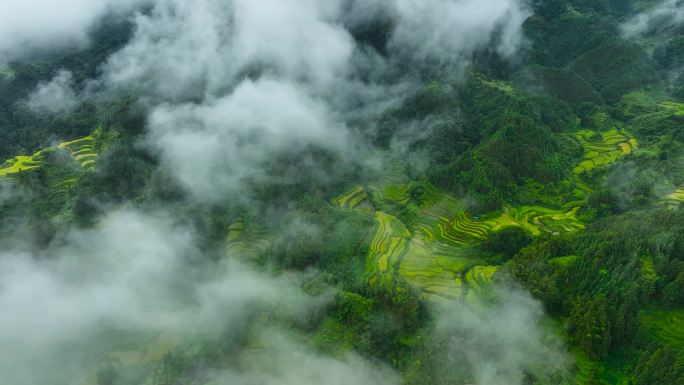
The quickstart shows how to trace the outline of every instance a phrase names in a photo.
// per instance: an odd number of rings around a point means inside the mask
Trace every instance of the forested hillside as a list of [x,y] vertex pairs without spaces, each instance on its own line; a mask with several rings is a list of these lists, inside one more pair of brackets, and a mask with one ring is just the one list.
[[28,11],[1,5],[0,48],[0,209],[0,384],[162,385],[283,384],[684,385],[684,3],[676,0],[374,0],[370,1],[226,0],[132,0],[91,5],[65,2],[65,14],[44,3]]

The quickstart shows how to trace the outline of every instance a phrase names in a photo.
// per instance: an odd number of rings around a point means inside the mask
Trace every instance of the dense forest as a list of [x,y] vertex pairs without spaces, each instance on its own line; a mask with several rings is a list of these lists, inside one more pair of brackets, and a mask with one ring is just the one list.
[[684,3],[674,0],[530,0],[332,1],[329,6],[310,1],[202,1],[156,0],[104,7],[85,28],[86,41],[59,43],[48,29],[48,46],[0,42],[0,160],[0,254],[0,348],[0,377],[13,384],[164,385],[281,384],[684,385]]

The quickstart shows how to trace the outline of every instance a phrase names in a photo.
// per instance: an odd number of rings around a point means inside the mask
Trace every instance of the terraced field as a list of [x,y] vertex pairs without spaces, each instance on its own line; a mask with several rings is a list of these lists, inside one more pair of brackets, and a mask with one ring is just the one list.
[[[377,227],[371,246],[367,266],[373,277],[382,276],[383,281],[397,277],[404,279],[423,292],[426,299],[457,299],[464,298],[468,291],[482,292],[491,282],[491,278],[496,270],[496,266],[484,266],[484,261],[465,254],[466,246],[471,245],[483,240],[492,232],[507,226],[528,226],[539,232],[538,228],[545,226],[544,222],[546,218],[524,222],[516,221],[507,207],[502,213],[494,213],[476,220],[466,213],[457,200],[444,193],[432,194],[418,210],[415,223],[410,231],[398,218],[377,210],[375,216]],[[557,220],[568,228],[575,228],[579,226],[567,217],[568,225],[561,218]]]
[[684,117],[684,103],[679,103],[671,101],[665,101],[660,104],[660,107],[666,111],[677,117]]
[[[536,235],[543,231],[553,233],[579,230],[585,226],[575,217],[578,207],[565,212],[538,206],[511,207],[507,205],[500,211],[477,216],[468,213],[456,199],[430,186],[424,186],[419,205],[410,202],[408,184],[391,183],[376,189],[375,196],[377,200],[416,206],[414,222],[410,228],[397,224],[398,218],[376,210],[377,230],[373,241],[373,245],[394,238],[394,247],[389,247],[391,255],[386,255],[374,249],[368,256],[373,273],[396,274],[423,292],[425,298],[435,299],[440,298],[455,299],[464,298],[469,290],[480,291],[490,283],[496,268],[485,264],[483,260],[466,255],[467,247],[484,240],[491,233],[508,226],[523,226]],[[363,189],[358,187],[336,200],[341,207],[350,207],[348,197],[358,196]],[[388,221],[394,224],[395,231],[390,235]],[[386,260],[392,261],[391,268],[387,268]],[[405,239],[406,229],[410,237]],[[484,278],[483,272],[487,272],[489,276]]]
[[375,217],[377,228],[371,243],[366,265],[367,270],[371,275],[371,283],[376,283],[380,280],[383,281],[392,278],[400,260],[407,251],[411,237],[411,234],[403,223],[393,216],[377,210]]
[[94,150],[94,140],[93,136],[87,136],[73,141],[60,143],[57,147],[68,151],[75,161],[76,160],[82,168],[89,169],[94,169],[96,160],[98,155]]
[[237,255],[247,259],[255,259],[265,251],[270,246],[263,234],[258,231],[251,231],[247,233],[245,224],[242,219],[239,219],[229,225],[225,241],[225,250],[230,255]]
[[[375,211],[376,229],[367,259],[367,267],[371,283],[387,282],[397,278],[404,279],[423,292],[425,299],[461,299],[472,283],[486,285],[491,280],[487,279],[465,282],[466,272],[484,261],[464,255],[465,246],[485,239],[489,232],[509,224],[503,215],[489,219],[475,220],[468,216],[456,199],[435,189],[429,189],[423,193],[423,202],[416,212],[416,220],[411,230],[395,216],[379,211]],[[391,186],[383,189],[378,195],[384,197],[387,191],[408,191],[408,187],[400,188]],[[342,197],[358,195],[359,187]],[[407,199],[400,196],[390,194],[393,201]],[[348,207],[345,199],[336,199],[341,206]]]
[[[564,197],[566,203],[560,208],[551,208],[538,205],[515,206],[506,203],[500,211],[477,215],[466,211],[458,200],[430,185],[421,184],[418,194],[408,179],[405,172],[399,167],[389,171],[382,181],[370,186],[356,186],[348,192],[334,199],[333,203],[346,208],[367,210],[375,216],[376,228],[367,259],[367,270],[371,283],[386,282],[395,279],[405,280],[422,292],[424,298],[432,300],[453,299],[471,299],[485,292],[497,270],[497,266],[490,266],[484,261],[468,253],[468,247],[484,240],[491,233],[509,226],[521,226],[536,236],[543,233],[558,234],[583,230],[585,224],[577,218],[578,211],[586,204],[588,193],[593,190],[583,181],[584,174],[612,163],[620,157],[632,152],[639,144],[629,134],[615,129],[599,133],[589,130],[583,130],[573,134],[585,149],[585,157],[574,170],[576,190]],[[394,210],[399,207],[409,213],[407,223],[382,210]]]
[[[152,340],[142,340],[137,343],[125,344],[126,350],[121,350],[113,351],[102,354],[102,359],[110,364],[117,369],[141,367],[153,363],[158,362],[163,359],[165,355],[173,351],[181,342],[179,337],[173,333],[169,332],[162,332]],[[83,385],[99,385],[97,371],[93,370],[85,376],[80,383]]]
[[44,155],[43,151],[39,151],[31,156],[18,156],[12,159],[6,161],[4,164],[0,165],[0,177],[15,174],[20,172],[37,168],[41,166],[43,162]]
[[638,146],[637,140],[627,133],[616,129],[600,132],[585,129],[575,133],[574,136],[580,143],[585,151],[584,158],[574,170],[575,175],[579,175],[610,164],[614,162],[621,156],[627,155],[634,151]]
[[367,190],[369,194],[369,198],[374,201],[391,203],[397,205],[407,205],[410,200],[409,189],[408,185],[409,181],[404,168],[399,166],[387,171],[382,180],[377,183],[367,186]]
[[465,246],[484,240],[488,233],[502,225],[500,218],[475,220],[465,212],[458,201],[452,197],[437,190],[428,189],[423,195],[423,204],[417,211],[417,216],[409,249],[399,264],[399,272],[402,277],[425,293],[426,297],[433,298],[440,297],[452,299],[461,298],[467,289],[464,280],[467,270],[483,261],[464,255]]
[[[72,141],[61,143],[54,147],[49,147],[38,151],[31,156],[18,156],[12,159],[6,161],[0,165],[0,177],[9,176],[25,171],[36,169],[43,165],[45,155],[53,151],[62,150],[67,151],[71,156],[83,169],[90,170],[95,169],[95,163],[98,155],[94,150],[94,138],[92,135]],[[68,184],[74,182],[73,177],[59,183],[59,185]]]
[[667,195],[661,199],[661,203],[670,208],[675,208],[679,206],[684,200],[684,184],[676,189],[673,193]]
[[564,232],[571,232],[581,230],[586,226],[575,216],[581,207],[574,207],[566,212],[539,206],[521,206],[519,207],[508,207],[512,220],[518,225],[524,227],[534,235],[539,235],[542,231],[557,234]]
[[333,198],[333,202],[337,204],[341,207],[351,208],[355,208],[361,204],[366,202],[368,198],[368,194],[362,186],[356,186],[353,190],[334,199]]

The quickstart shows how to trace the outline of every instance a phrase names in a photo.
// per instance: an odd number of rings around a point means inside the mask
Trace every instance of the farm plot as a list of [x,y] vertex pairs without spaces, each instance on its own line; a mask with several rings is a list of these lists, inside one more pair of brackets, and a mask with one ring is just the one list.
[[365,189],[361,186],[356,186],[353,190],[338,197],[333,199],[333,202],[337,204],[341,207],[348,208],[355,208],[364,202],[368,200],[368,194]]
[[85,169],[94,169],[96,160],[98,155],[94,150],[94,140],[93,136],[88,136],[72,141],[60,143],[57,147],[68,151],[74,160],[78,162],[80,166]]
[[[412,185],[400,168],[392,169],[376,184],[368,186],[356,186],[350,191],[334,199],[333,203],[346,208],[364,208],[374,212],[376,227],[367,260],[366,270],[372,282],[400,279],[405,280],[423,293],[423,297],[429,299],[469,299],[485,292],[497,270],[497,266],[489,266],[481,259],[468,253],[468,248],[486,239],[491,233],[508,226],[521,226],[534,235],[573,232],[582,230],[585,226],[577,217],[579,211],[586,203],[588,195],[592,190],[583,179],[584,174],[605,166],[630,153],[637,147],[638,142],[626,132],[613,129],[600,133],[589,130],[582,130],[574,134],[585,150],[584,158],[574,170],[575,188],[567,197],[562,207],[554,208],[537,205],[514,206],[506,203],[500,211],[481,214],[469,213],[457,199],[428,184]],[[405,208],[410,212],[408,225],[395,216],[381,211],[375,211],[374,207],[392,209]]]
[[684,200],[684,184],[676,189],[673,193],[667,195],[661,199],[661,203],[670,208],[675,208],[679,206]]
[[18,156],[12,159],[6,161],[4,164],[0,165],[0,176],[7,176],[18,173],[24,171],[35,169],[41,166],[43,162],[44,155],[43,151],[39,151],[31,156]]
[[[30,156],[18,156],[12,159],[6,161],[0,165],[0,177],[9,176],[25,171],[37,169],[43,165],[47,154],[56,150],[66,150],[77,163],[84,169],[91,170],[95,169],[95,162],[98,155],[94,150],[94,143],[95,139],[92,135],[72,141],[63,142],[54,147],[48,147],[38,151]],[[73,184],[73,177],[55,184],[56,187],[62,187],[68,184]]]
[[[576,209],[567,212],[532,206],[516,208],[506,206],[501,212],[476,216],[469,214],[455,198],[428,185],[423,193],[421,205],[417,208],[414,222],[410,229],[396,217],[381,211],[375,211],[376,228],[371,244],[366,266],[371,282],[399,279],[405,280],[423,293],[424,298],[433,300],[465,298],[469,290],[475,291],[475,295],[489,285],[496,268],[488,265],[481,259],[466,253],[468,247],[486,239],[489,234],[507,226],[524,226],[534,233],[561,231],[574,231],[584,226],[575,217]],[[348,203],[360,196],[366,197],[361,186],[333,200],[342,207],[360,207]],[[465,272],[471,274],[469,283]]]
[[579,175],[610,164],[616,161],[619,157],[628,155],[638,147],[638,141],[626,132],[613,129],[599,133],[592,130],[584,129],[575,133],[574,136],[580,143],[585,151],[583,159],[577,167],[573,170],[575,175]]
[[269,247],[269,243],[263,233],[258,231],[247,231],[245,223],[242,219],[238,219],[229,225],[227,234],[225,240],[225,250],[228,255],[232,255],[239,256],[247,260],[257,258]]
[[395,217],[380,211],[375,212],[376,230],[370,245],[369,253],[367,259],[367,271],[371,276],[371,283],[376,283],[378,278],[383,282],[392,279],[398,266],[398,262],[408,249],[411,238],[411,234],[403,223]]
[[540,206],[521,206],[519,207],[508,207],[510,215],[515,222],[535,235],[539,235],[543,232],[554,233],[572,232],[580,230],[584,228],[584,224],[575,216],[581,207],[575,207],[566,212],[561,211]]

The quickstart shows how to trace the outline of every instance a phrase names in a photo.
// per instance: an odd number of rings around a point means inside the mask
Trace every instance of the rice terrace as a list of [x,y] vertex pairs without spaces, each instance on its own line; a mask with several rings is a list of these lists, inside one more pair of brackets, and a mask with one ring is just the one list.
[[[483,265],[481,260],[467,252],[467,247],[482,241],[490,234],[509,226],[522,227],[535,236],[543,232],[555,234],[579,231],[584,228],[583,222],[577,218],[577,212],[586,204],[587,194],[593,190],[583,178],[587,174],[611,164],[620,158],[628,155],[639,146],[634,137],[623,131],[612,129],[602,132],[585,129],[572,134],[584,150],[584,157],[573,170],[575,189],[564,197],[565,202],[557,207],[504,205],[502,210],[483,214],[468,212],[458,200],[430,185],[423,185],[417,202],[412,202],[410,185],[402,181],[406,179],[400,168],[392,172],[385,183],[367,186],[357,186],[332,201],[339,206],[362,211],[374,216],[376,227],[367,261],[367,273],[371,282],[404,279],[422,291],[425,298],[435,300],[476,298],[468,292],[482,292],[490,283],[497,266]],[[406,224],[396,217],[375,208],[387,205],[406,206],[412,211],[411,224]]]

